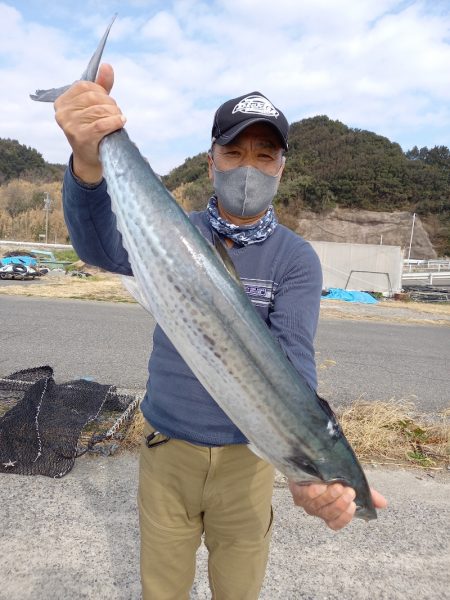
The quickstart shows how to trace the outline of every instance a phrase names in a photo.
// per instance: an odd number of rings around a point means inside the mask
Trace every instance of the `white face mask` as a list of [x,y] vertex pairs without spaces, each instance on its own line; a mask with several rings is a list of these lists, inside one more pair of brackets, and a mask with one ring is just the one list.
[[212,168],[214,177],[213,184],[217,197],[225,211],[235,216],[242,217],[249,217],[254,216],[268,209],[272,202],[278,188],[280,171],[274,176],[266,174],[259,170],[251,166],[239,167],[225,171],[218,170],[213,163]]

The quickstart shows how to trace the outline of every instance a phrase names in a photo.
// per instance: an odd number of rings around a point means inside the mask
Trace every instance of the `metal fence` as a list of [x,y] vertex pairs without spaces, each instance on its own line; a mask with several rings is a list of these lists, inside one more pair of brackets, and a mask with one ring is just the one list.
[[439,273],[444,271],[450,271],[450,259],[430,259],[428,260],[404,260],[403,273],[408,273],[435,272]]

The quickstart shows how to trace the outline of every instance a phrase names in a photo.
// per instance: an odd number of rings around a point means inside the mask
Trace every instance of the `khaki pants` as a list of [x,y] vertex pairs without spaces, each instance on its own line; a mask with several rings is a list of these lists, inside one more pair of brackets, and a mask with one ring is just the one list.
[[[140,458],[139,507],[141,542],[141,577],[144,600],[188,600],[195,574],[195,558],[203,532],[209,553],[208,569],[212,598],[216,600],[257,600],[264,576],[271,534],[272,518],[271,502],[274,473],[273,467],[253,454],[245,445],[236,445],[208,448],[173,439],[167,443],[153,448],[142,445]],[[144,436],[154,430],[147,424]],[[151,443],[165,438],[158,434]]]

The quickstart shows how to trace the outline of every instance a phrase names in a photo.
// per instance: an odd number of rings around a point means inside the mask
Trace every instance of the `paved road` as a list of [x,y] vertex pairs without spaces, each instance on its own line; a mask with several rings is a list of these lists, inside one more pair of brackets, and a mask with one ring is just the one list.
[[[137,305],[3,296],[0,300],[0,377],[19,369],[48,364],[54,368],[57,381],[63,381],[82,376],[89,376],[100,382],[114,384],[119,387],[141,390],[145,387],[148,357],[152,344],[151,336],[154,324],[153,318]],[[450,331],[447,327],[400,325],[343,320],[321,320],[316,343],[319,369],[319,391],[335,405],[361,397],[369,400],[399,398],[412,398],[421,410],[435,412],[448,406],[450,383]]]
[[[78,460],[72,472],[61,480],[0,474],[0,557],[1,573],[0,600],[29,600],[37,598],[140,600],[138,565],[138,531],[136,505],[137,461],[135,454],[127,453],[111,458],[94,458],[86,456]],[[449,475],[431,477],[424,472],[369,470],[369,481],[390,499],[390,508],[380,514],[377,523],[356,522],[338,534],[328,531],[320,521],[310,518],[294,507],[286,487],[278,486],[274,493],[275,525],[269,565],[261,600],[405,600],[414,596],[422,600],[449,599]],[[90,302],[0,297],[0,376],[20,368],[47,363],[54,366],[58,381],[85,374],[124,387],[142,389],[146,375],[146,360],[151,344],[152,319],[138,306]],[[353,393],[338,373],[353,373],[353,381],[371,398],[377,378],[381,389],[387,380],[386,394],[400,377],[406,353],[409,361],[418,363],[408,374],[419,373],[419,363],[432,367],[444,349],[449,329],[441,340],[439,327],[398,326],[347,321],[321,321],[318,339],[318,363],[336,359],[336,366],[320,371],[321,386],[335,387],[351,397]],[[206,551],[201,546],[192,600],[209,599],[206,568]],[[429,379],[429,401],[436,394]],[[441,361],[434,373],[446,367]],[[389,366],[391,377],[385,375]]]
[[[0,555],[1,573],[0,600],[32,600],[52,598],[70,600],[140,600],[138,561],[138,525],[136,501],[137,479],[137,456],[128,452],[114,457],[102,458],[83,457],[77,460],[75,467],[65,478],[57,480],[47,478],[0,474]],[[449,600],[450,540],[448,525],[450,520],[449,500],[450,477],[431,478],[420,471],[387,471],[378,469],[367,472],[370,482],[390,499],[390,509],[380,512],[378,520],[370,523],[356,521],[338,534],[328,530],[319,520],[308,517],[294,506],[286,486],[276,486],[273,503],[275,514],[274,529],[267,574],[260,600],[445,600]],[[208,592],[205,549],[203,544],[198,554],[198,568],[191,600],[206,600],[212,596]]]
[[[319,384],[319,391],[334,403],[347,403],[359,398],[370,400],[408,399],[414,402],[421,411],[432,413],[437,412],[450,406],[450,331],[448,327],[413,325],[400,325],[339,320],[321,320],[316,343]],[[335,360],[335,364],[326,362]]]
[[14,370],[47,364],[53,367],[57,381],[63,381],[82,376],[89,376],[102,383],[112,383],[119,387],[141,389],[145,388],[147,368],[147,361],[152,344],[153,319],[138,305],[55,299],[51,300],[35,298],[1,296],[0,301],[0,348],[0,373],[4,375]]

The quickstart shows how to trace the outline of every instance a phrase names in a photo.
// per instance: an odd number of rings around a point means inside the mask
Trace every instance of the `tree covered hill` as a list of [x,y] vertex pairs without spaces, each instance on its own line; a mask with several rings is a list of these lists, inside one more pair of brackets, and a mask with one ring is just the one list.
[[21,179],[45,181],[53,181],[62,179],[65,167],[64,165],[51,164],[46,162],[38,151],[32,148],[21,144],[16,140],[0,138],[0,185],[14,179]]
[[[306,209],[319,213],[337,207],[381,211],[407,211],[418,213],[426,224],[427,219],[434,224],[430,233],[439,253],[450,253],[450,150],[445,146],[430,148],[416,148],[404,153],[399,145],[383,137],[368,131],[350,128],[341,122],[332,120],[325,116],[316,116],[291,124],[290,143],[286,166],[276,199],[279,213],[289,225]],[[203,207],[212,187],[207,176],[206,153],[188,159],[162,179],[188,209]]]
[[419,151],[416,147],[404,154],[399,144],[391,142],[386,138],[364,130],[351,129],[338,121],[334,121],[325,116],[319,116],[294,123],[291,128],[289,158],[286,169],[284,186],[280,190],[280,200],[284,202],[301,201],[313,210],[322,210],[335,205],[348,208],[361,208],[373,210],[387,210],[410,209],[421,213],[450,211],[450,150],[444,146],[431,149],[423,148]]
[[[276,199],[278,214],[282,222],[295,229],[300,216],[307,210],[321,213],[337,208],[391,212],[405,211],[418,213],[428,232],[437,253],[450,255],[450,150],[445,146],[437,146],[431,149],[414,147],[405,154],[399,145],[379,135],[368,131],[350,128],[344,124],[322,115],[292,123],[290,131],[290,145],[285,170]],[[48,164],[39,152],[14,140],[0,138],[0,214],[24,213],[40,205],[42,197],[41,185],[62,180],[65,166]],[[185,209],[202,209],[213,190],[208,178],[206,153],[204,152],[186,160],[162,179]],[[24,196],[24,185],[29,182],[37,187],[35,191],[28,187]]]

